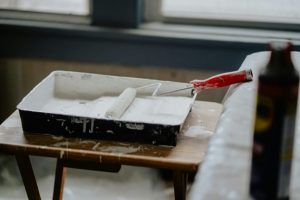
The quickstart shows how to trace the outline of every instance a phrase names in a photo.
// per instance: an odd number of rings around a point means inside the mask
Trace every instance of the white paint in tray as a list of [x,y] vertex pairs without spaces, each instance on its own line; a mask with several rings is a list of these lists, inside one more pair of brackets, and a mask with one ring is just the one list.
[[[110,108],[122,92],[127,88],[137,88],[137,95],[132,102],[119,119],[113,119],[119,121],[124,121],[130,123],[127,128],[138,129],[143,128],[133,123],[147,123],[169,125],[182,125],[186,118],[194,101],[195,97],[190,97],[190,91],[185,91],[174,94],[174,96],[151,96],[155,87],[143,87],[149,85],[155,85],[159,84],[160,87],[156,87],[159,93],[171,90],[186,87],[185,83],[135,78],[112,76],[62,71],[53,72],[34,88],[22,101],[18,106],[18,109],[45,113],[66,115],[71,116],[78,117],[74,123],[79,123],[83,124],[83,132],[93,131],[94,127],[94,123],[89,120],[94,119],[108,119],[105,115],[106,111]],[[62,121],[62,126],[64,126],[64,121]]]
[[[162,97],[147,96],[143,97],[136,97],[132,103],[120,118],[121,121],[127,121],[142,122],[158,124],[180,124],[184,118],[184,114],[188,112],[191,104],[191,98],[187,97],[167,97],[169,96]],[[107,109],[109,109],[112,104],[117,97],[104,97],[97,99],[97,101],[78,100],[54,98],[50,99],[39,112],[52,113],[66,115],[79,116],[83,116],[87,118],[98,118],[96,119],[107,118],[104,116]],[[84,123],[84,119],[79,118],[78,123]]]

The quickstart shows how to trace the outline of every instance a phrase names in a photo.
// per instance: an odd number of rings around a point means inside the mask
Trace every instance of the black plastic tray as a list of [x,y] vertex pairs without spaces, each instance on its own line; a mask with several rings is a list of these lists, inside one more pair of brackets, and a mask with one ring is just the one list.
[[[188,114],[195,99],[195,95],[191,97],[191,91],[183,91],[167,97],[151,97],[153,89],[149,88],[138,92],[137,98],[133,104],[120,119],[111,119],[104,117],[103,112],[108,104],[115,98],[125,89],[129,87],[134,87],[136,88],[155,83],[161,83],[159,92],[185,87],[186,83],[134,78],[72,72],[62,71],[53,72],[34,88],[22,101],[17,107],[19,111],[22,123],[23,131],[33,133],[45,133],[70,137],[90,138],[133,142],[146,143],[161,145],[176,145],[176,138]],[[84,109],[86,105],[87,110]]]

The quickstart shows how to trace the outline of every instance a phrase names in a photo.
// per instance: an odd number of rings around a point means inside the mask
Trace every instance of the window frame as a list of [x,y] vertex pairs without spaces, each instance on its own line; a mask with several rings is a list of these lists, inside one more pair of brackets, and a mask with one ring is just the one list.
[[[162,23],[153,24],[151,21],[143,20],[143,13],[144,15],[143,5],[155,0],[100,0],[110,6],[104,9],[114,9],[116,1],[121,1],[126,2],[127,8],[123,12],[116,15],[107,15],[112,17],[103,16],[98,18],[93,18],[93,14],[90,23],[76,24],[65,22],[49,22],[29,20],[11,19],[0,19],[0,30],[1,34],[0,41],[2,48],[0,48],[0,58],[16,57],[27,58],[54,59],[84,62],[91,62],[112,63],[128,65],[143,66],[168,67],[191,69],[212,70],[225,71],[234,70],[238,68],[246,56],[254,52],[266,50],[267,43],[270,35],[276,39],[276,33],[274,34],[270,31],[263,32],[258,35],[243,34],[239,40],[229,31],[221,27],[214,27],[214,30],[209,27],[182,25],[181,26]],[[291,37],[297,41],[296,46],[298,48],[300,44],[300,38],[295,36],[298,32],[291,32]],[[98,7],[93,3],[101,1],[91,0],[91,6],[94,6],[94,12],[101,12],[101,6]],[[134,15],[127,15],[127,13],[135,9]],[[230,30],[238,34],[242,30]],[[280,40],[281,35],[287,33],[284,32],[277,34]],[[160,5],[158,1],[154,5]]]

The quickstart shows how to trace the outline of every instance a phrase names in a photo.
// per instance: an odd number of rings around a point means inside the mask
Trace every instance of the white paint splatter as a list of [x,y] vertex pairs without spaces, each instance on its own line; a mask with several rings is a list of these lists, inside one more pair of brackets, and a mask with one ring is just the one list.
[[137,130],[143,130],[144,128],[144,124],[130,123],[126,123],[126,125],[125,125],[128,129]]
[[1,126],[5,128],[14,128],[21,127],[21,122],[19,118],[11,118],[7,120],[2,123]]
[[91,124],[90,128],[89,133],[93,133],[94,131],[94,121],[96,120],[92,119],[91,120]]
[[61,150],[60,153],[60,159],[62,159],[64,154],[64,151]]
[[[82,132],[85,133],[90,132],[88,133],[93,133],[94,131],[94,123],[95,119],[92,119],[84,117],[75,117],[71,118],[71,123],[82,124]],[[90,126],[88,130],[88,127],[87,127],[90,122]]]
[[59,140],[63,140],[65,138],[62,136],[52,136],[52,139]]
[[111,130],[106,130],[107,133],[113,134],[115,133]]
[[87,132],[86,131],[86,127],[87,123],[88,122],[86,118],[81,119],[83,120],[83,133]]
[[99,142],[93,146],[92,149],[93,150],[97,150],[97,149],[101,143]]
[[208,138],[214,133],[211,131],[204,128],[206,127],[202,126],[193,126],[189,127],[185,133],[185,136],[191,137],[195,137],[205,139],[203,138]]
[[207,110],[210,112],[216,112],[216,109],[211,108]]
[[63,127],[66,120],[64,119],[56,119],[56,121],[60,121],[61,123],[62,128]]
[[68,141],[64,141],[62,142],[58,142],[53,145],[53,146],[58,147],[67,147],[68,149],[69,142]]
[[101,146],[103,147],[98,147],[97,150],[104,152],[108,152],[121,154],[125,154],[134,153],[140,150],[141,149],[140,145],[139,147],[134,147],[130,146],[126,147],[118,146]]
[[167,148],[174,148],[174,146],[163,145],[159,145],[160,147]]
[[96,144],[96,141],[90,140],[81,140],[80,138],[80,143],[83,144]]
[[102,160],[102,156],[100,154],[99,158],[99,162],[101,166]]

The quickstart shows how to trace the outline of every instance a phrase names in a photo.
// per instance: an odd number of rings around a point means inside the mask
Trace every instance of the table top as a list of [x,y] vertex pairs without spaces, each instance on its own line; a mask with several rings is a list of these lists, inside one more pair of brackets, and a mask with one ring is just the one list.
[[107,163],[150,167],[189,171],[197,171],[199,165],[202,161],[208,145],[209,137],[214,131],[222,110],[222,105],[217,103],[200,101],[196,101],[178,137],[177,144],[175,147],[169,146],[132,143],[113,141],[98,140],[75,138],[68,138],[60,136],[56,136],[47,134],[32,134],[23,132],[21,122],[18,111],[16,111],[0,125],[0,151],[11,153],[19,153],[65,159],[93,161]]

